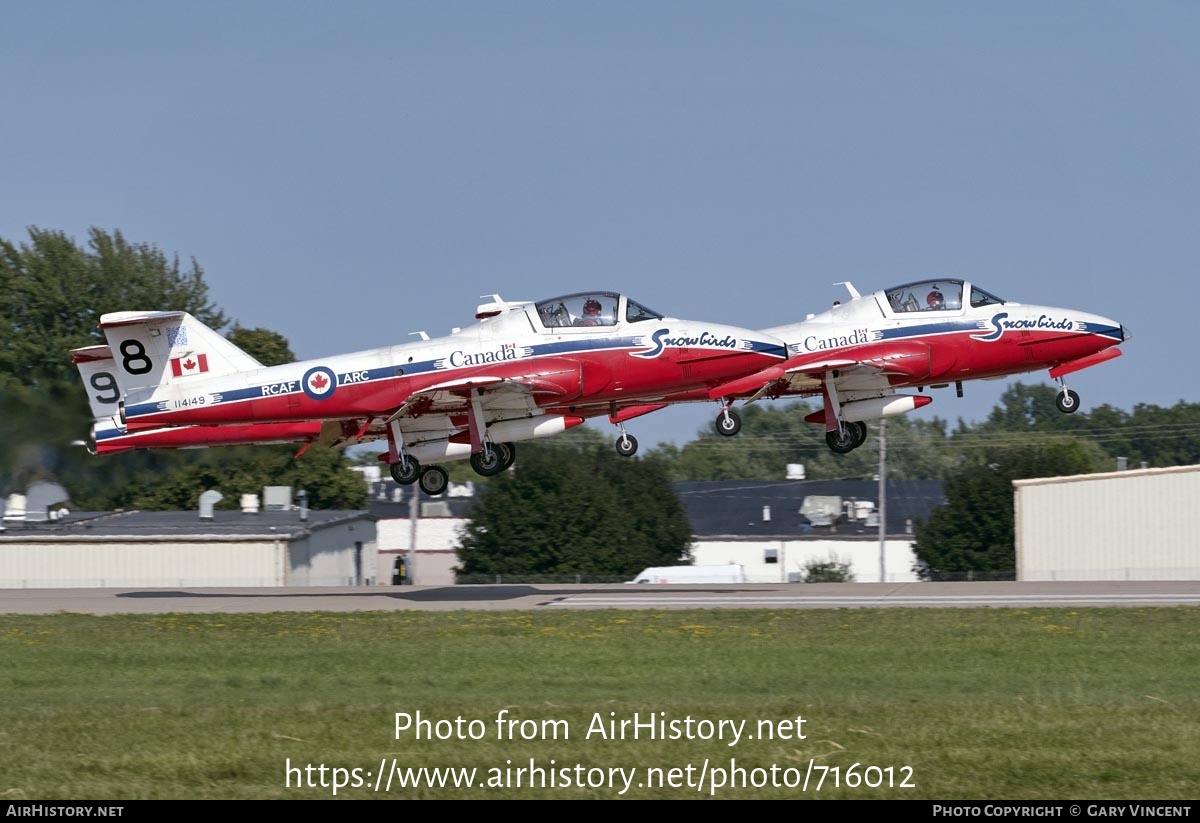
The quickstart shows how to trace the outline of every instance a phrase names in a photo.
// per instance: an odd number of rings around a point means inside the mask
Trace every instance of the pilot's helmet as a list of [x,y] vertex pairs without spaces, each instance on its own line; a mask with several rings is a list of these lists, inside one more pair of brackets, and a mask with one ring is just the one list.
[[584,304],[583,311],[585,316],[598,316],[601,311],[601,305],[599,301],[593,298],[589,298]]
[[937,309],[942,308],[944,304],[944,298],[941,292],[935,288],[927,297],[927,302],[930,308]]

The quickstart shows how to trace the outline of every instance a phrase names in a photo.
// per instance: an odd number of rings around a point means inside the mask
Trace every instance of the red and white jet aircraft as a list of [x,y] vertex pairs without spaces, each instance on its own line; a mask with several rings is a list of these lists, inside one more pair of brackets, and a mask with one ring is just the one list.
[[119,417],[129,435],[165,427],[321,422],[320,442],[334,444],[386,436],[389,448],[385,458],[397,483],[418,482],[425,493],[437,496],[447,487],[447,474],[437,463],[468,457],[474,470],[485,477],[504,470],[513,462],[516,441],[551,435],[603,414],[622,429],[617,451],[634,454],[637,441],[624,431],[622,421],[677,401],[724,396],[721,387],[785,362],[785,342],[771,334],[724,325],[666,317],[619,293],[597,291],[566,295],[534,303],[496,300],[478,307],[475,324],[445,337],[266,368],[209,327],[185,312],[119,312],[102,315],[100,326],[112,351],[121,395]]
[[[779,337],[788,342],[789,358],[759,373],[721,387],[720,394],[709,393],[709,399],[742,398],[746,404],[764,397],[821,396],[824,406],[804,419],[825,426],[827,443],[834,452],[846,453],[862,445],[867,436],[866,420],[904,413],[931,403],[933,398],[922,393],[926,387],[943,388],[953,383],[961,398],[963,381],[1000,378],[1046,369],[1061,388],[1056,405],[1065,414],[1078,410],[1079,395],[1066,387],[1064,376],[1120,356],[1119,344],[1130,339],[1130,332],[1115,320],[1081,311],[1006,301],[963,279],[933,279],[900,285],[864,295],[846,282],[851,299],[800,322],[763,330],[765,334]],[[717,433],[733,437],[740,429],[740,420],[729,406],[716,420]],[[919,394],[899,394],[897,389],[915,389]]]

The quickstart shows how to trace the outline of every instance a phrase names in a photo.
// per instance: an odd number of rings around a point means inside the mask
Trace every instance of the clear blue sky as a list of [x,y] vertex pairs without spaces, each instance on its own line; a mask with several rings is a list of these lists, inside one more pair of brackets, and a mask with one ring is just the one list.
[[[201,263],[214,301],[240,324],[280,331],[303,359],[403,342],[417,329],[437,335],[469,322],[481,294],[531,300],[591,288],[619,289],[663,313],[761,328],[790,322],[844,295],[836,281],[852,280],[862,292],[928,276],[962,276],[1007,299],[1084,309],[1116,318],[1134,332],[1123,357],[1070,378],[1087,408],[1200,401],[1193,293],[1200,247],[1200,6],[1193,2],[745,2],[269,2],[110,2],[5,2],[0,67],[0,238],[23,242],[29,226],[63,230],[82,242],[93,225]],[[967,384],[963,400],[946,391],[913,415],[981,421],[1013,380]],[[715,410],[703,404],[654,414],[629,426],[646,448],[661,440],[689,441]]]

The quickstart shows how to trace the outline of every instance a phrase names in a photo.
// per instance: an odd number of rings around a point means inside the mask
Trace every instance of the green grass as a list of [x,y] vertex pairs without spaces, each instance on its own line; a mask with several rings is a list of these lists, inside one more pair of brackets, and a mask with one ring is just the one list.
[[[339,787],[338,798],[619,798],[1196,799],[1200,776],[1200,608],[742,610],[538,612],[388,612],[243,615],[0,616],[0,797],[7,799],[205,799],[330,798],[333,788],[286,786],[285,766],[321,765],[358,770],[364,785]],[[393,759],[400,768],[476,768],[478,782],[530,762],[555,773],[556,787],[516,788],[399,788],[374,792],[374,774]],[[742,739],[608,739],[586,734],[594,720],[631,719],[635,712],[668,720],[746,721]],[[482,739],[434,739],[395,729],[397,712],[437,721],[480,720]],[[632,788],[562,786],[562,769],[579,765],[587,769],[638,768]],[[809,788],[711,786],[715,766],[730,772],[733,760],[750,781],[770,774],[802,780],[813,762]],[[760,739],[757,723],[793,721],[803,716],[805,739]],[[694,782],[708,759],[705,786],[638,786],[652,767]],[[497,714],[504,710],[533,733],[530,739],[498,739]],[[846,786],[871,766],[913,785]]]

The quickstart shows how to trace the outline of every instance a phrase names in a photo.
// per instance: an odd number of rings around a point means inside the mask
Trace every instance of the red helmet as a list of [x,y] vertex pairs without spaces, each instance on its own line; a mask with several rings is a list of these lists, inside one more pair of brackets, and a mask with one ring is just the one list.
[[944,304],[944,298],[941,292],[935,288],[927,297],[927,303],[932,308],[941,308]]
[[585,303],[583,309],[585,315],[599,315],[601,311],[601,305],[599,301],[593,298],[589,298]]

